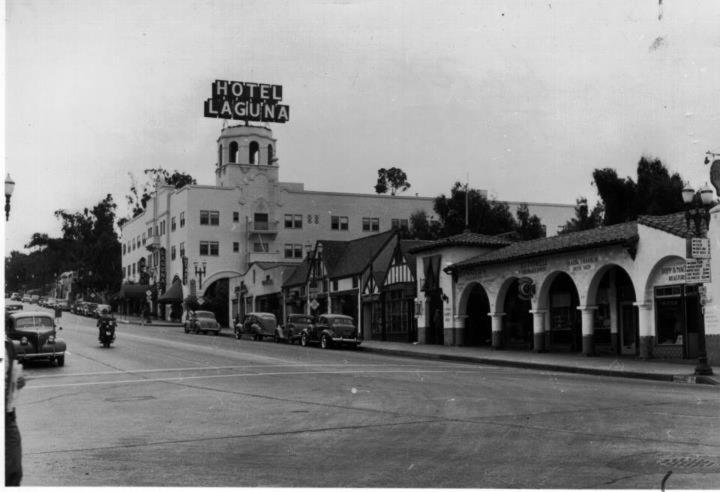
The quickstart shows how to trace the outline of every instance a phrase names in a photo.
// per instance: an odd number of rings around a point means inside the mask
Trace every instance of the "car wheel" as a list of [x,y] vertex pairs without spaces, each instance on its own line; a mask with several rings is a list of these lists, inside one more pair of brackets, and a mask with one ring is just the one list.
[[330,341],[328,336],[324,334],[321,337],[320,344],[322,349],[326,349],[330,348]]
[[109,348],[110,347],[110,343],[108,342],[103,342],[103,346],[106,348]]
[[303,347],[307,347],[308,341],[307,336],[304,332],[301,336],[300,341],[300,345]]
[[64,366],[65,360],[65,356],[63,355],[56,358],[57,366],[61,367]]

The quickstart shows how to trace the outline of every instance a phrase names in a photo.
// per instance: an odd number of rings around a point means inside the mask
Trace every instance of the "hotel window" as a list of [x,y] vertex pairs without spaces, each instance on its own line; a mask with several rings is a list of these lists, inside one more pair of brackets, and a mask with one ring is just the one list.
[[176,258],[176,248],[173,244],[173,246],[171,246],[171,260],[175,260]]
[[145,233],[143,233],[142,236],[142,244],[145,245],[146,245],[147,238]]
[[219,243],[214,241],[200,241],[200,256],[219,256]]
[[362,220],[362,230],[365,231],[379,231],[379,218],[372,218],[364,217]]
[[136,273],[136,263],[133,263],[132,266],[132,274],[135,275]]
[[260,242],[255,242],[253,246],[253,251],[257,253],[261,253],[270,251],[269,250],[269,245],[268,243]]
[[123,244],[122,249],[122,254],[125,255],[127,250],[126,245],[127,244]]
[[348,216],[331,216],[331,230],[348,230]]
[[239,222],[239,212],[235,211],[233,213],[233,222]]
[[239,242],[233,242],[233,252],[239,252]]
[[219,225],[219,211],[214,211],[200,210],[200,225]]
[[285,214],[284,218],[285,228],[300,229],[302,228],[302,214]]
[[171,231],[175,231],[176,229],[176,218],[173,216],[171,219]]
[[302,244],[285,244],[284,251],[284,258],[302,258]]
[[126,267],[122,267],[122,278],[125,278],[126,276]]
[[269,230],[269,217],[267,213],[254,213],[254,219],[253,230]]
[[141,237],[139,234],[136,239],[137,248],[140,248],[141,244]]
[[152,237],[153,233],[152,235],[152,227],[148,228],[147,236],[150,237]]
[[181,211],[179,220],[180,224],[180,227],[184,227],[185,223],[185,213]]
[[164,235],[166,231],[166,224],[165,220],[162,220],[160,223],[160,235]]
[[184,242],[181,242],[179,248],[180,258],[185,257],[185,247]]
[[409,226],[409,224],[408,219],[392,219],[392,223],[391,224],[393,229],[402,229],[407,230]]

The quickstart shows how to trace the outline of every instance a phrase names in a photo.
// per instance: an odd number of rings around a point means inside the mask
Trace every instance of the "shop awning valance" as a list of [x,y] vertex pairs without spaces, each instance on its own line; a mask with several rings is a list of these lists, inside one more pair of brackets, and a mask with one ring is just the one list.
[[181,303],[183,300],[183,293],[182,286],[180,282],[174,282],[169,288],[166,292],[158,297],[158,303]]
[[134,284],[122,284],[120,291],[116,295],[118,299],[144,299],[146,296],[146,291],[150,288],[146,285]]

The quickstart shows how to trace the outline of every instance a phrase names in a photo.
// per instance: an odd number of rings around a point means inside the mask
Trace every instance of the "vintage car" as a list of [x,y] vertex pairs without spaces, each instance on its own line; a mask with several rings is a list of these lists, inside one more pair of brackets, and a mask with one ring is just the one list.
[[14,302],[10,301],[5,304],[5,308],[6,316],[11,313],[16,311],[23,310],[23,304],[19,302]]
[[104,310],[106,310],[108,314],[112,312],[111,306],[106,304],[97,304],[95,308],[91,314],[92,317],[99,318],[103,311]]
[[349,316],[337,314],[326,314],[318,317],[317,322],[304,329],[301,334],[300,341],[302,346],[306,346],[311,343],[319,343],[322,349],[330,348],[335,345],[349,345],[356,348],[361,344],[362,338],[359,334],[353,318]]
[[[28,311],[21,310],[14,312],[6,312],[6,335],[13,343],[19,361],[42,359],[53,361],[59,366],[63,366],[65,362],[66,343],[56,335],[55,321],[51,313],[36,311]],[[58,331],[63,329],[58,327]]]
[[184,325],[184,329],[185,333],[201,333],[205,334],[211,332],[215,335],[219,334],[221,327],[217,321],[214,313],[210,311],[188,311]]
[[290,314],[287,318],[286,323],[278,329],[279,336],[277,341],[284,341],[289,343],[293,343],[300,340],[302,332],[317,321],[314,316],[305,314]]
[[261,340],[265,337],[271,337],[277,340],[278,335],[277,330],[277,321],[274,314],[263,312],[251,312],[246,315],[242,322],[235,325],[235,337],[240,340],[242,334],[247,334],[251,336],[253,340]]
[[81,310],[81,314],[84,316],[88,316],[88,317],[92,316],[97,306],[97,303],[87,302],[86,302],[82,305]]

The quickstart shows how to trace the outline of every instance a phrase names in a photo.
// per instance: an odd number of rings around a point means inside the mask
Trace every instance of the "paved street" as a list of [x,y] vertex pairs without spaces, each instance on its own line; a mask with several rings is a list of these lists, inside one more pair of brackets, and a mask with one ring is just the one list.
[[349,350],[324,350],[219,336],[186,334],[178,327],[119,325],[117,343],[107,350],[98,345],[94,320],[64,313],[60,324],[70,352],[63,368],[39,364],[25,367],[29,382],[19,397],[18,420],[23,437],[25,486],[113,486],[377,487],[580,488],[660,488],[662,477],[672,469],[666,488],[711,488],[720,483],[720,394],[717,387],[566,374],[385,356]]

